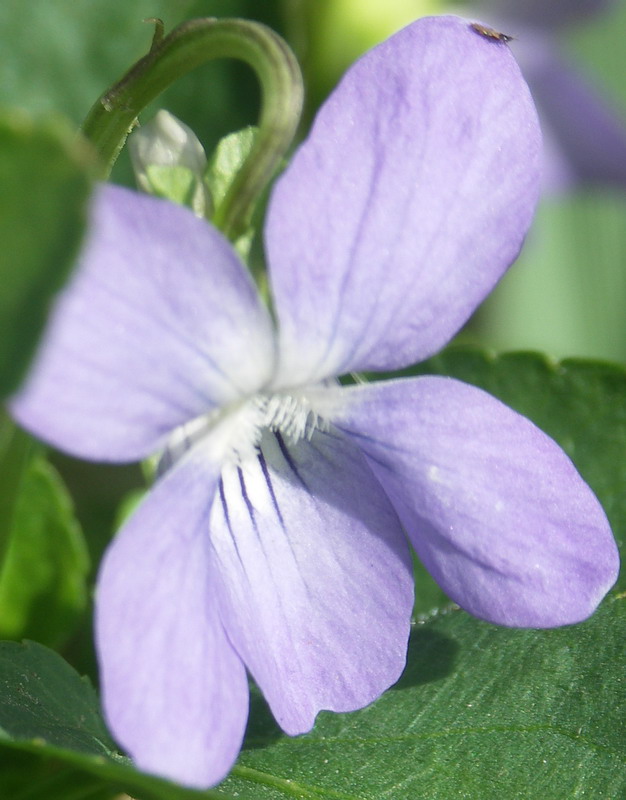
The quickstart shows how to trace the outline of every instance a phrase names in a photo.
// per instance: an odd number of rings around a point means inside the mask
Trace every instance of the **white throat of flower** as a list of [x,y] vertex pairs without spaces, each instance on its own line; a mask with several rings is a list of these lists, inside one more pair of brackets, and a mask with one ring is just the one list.
[[267,430],[280,433],[291,445],[303,439],[311,439],[315,429],[328,429],[328,422],[317,413],[304,392],[296,392],[261,393],[192,420],[173,431],[158,463],[157,474],[161,475],[194,446],[204,440],[211,442],[211,449],[224,465],[232,464],[238,465],[257,455],[263,432]]

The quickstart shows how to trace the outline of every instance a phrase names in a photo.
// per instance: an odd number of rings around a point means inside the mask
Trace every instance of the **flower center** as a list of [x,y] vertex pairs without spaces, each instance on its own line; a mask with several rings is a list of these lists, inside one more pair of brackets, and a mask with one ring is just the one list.
[[239,464],[257,454],[264,430],[278,431],[292,444],[304,438],[310,439],[317,428],[326,428],[328,423],[316,413],[303,391],[289,393],[260,393],[237,403],[196,418],[176,429],[171,435],[158,464],[157,474],[161,475],[172,466],[188,451],[203,440],[211,441],[211,449],[223,463]]
[[230,445],[224,459],[238,463],[257,454],[262,435],[264,430],[279,431],[292,445],[304,438],[311,438],[316,428],[324,424],[312,407],[305,394],[297,393],[257,394],[228,416]]

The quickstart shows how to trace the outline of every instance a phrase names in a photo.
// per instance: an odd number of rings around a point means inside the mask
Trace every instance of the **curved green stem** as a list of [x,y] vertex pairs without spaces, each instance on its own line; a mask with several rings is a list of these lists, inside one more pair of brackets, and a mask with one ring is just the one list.
[[139,113],[169,85],[198,66],[214,58],[238,58],[249,64],[256,72],[262,88],[262,106],[256,143],[216,212],[214,222],[230,239],[236,239],[246,228],[256,201],[275,171],[292,140],[300,118],[303,96],[302,78],[297,61],[286,43],[275,33],[263,24],[246,20],[205,18],[191,20],[180,25],[164,38],[160,36],[162,29],[158,27],[149,53],[138,61],[125,75],[94,104],[82,127],[83,134],[92,142],[102,159],[101,178],[107,177]]

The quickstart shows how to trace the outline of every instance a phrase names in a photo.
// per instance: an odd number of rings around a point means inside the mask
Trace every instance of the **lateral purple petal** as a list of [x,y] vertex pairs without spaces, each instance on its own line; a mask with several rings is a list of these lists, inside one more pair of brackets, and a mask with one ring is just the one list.
[[217,562],[221,613],[228,636],[262,690],[280,726],[292,736],[310,729],[319,710],[348,711],[366,706],[399,678],[405,663],[413,596],[412,568],[407,543],[396,514],[359,450],[337,433],[316,431],[311,439],[289,447],[279,434],[265,434],[260,456],[224,472],[220,503],[216,501],[210,525]]
[[105,715],[113,734],[141,769],[199,789],[218,783],[229,771],[238,754],[246,724],[248,708],[248,686],[244,666],[230,644],[219,619],[213,566],[209,541],[209,515],[218,476],[209,463],[193,457],[175,467],[147,497],[108,549],[99,575],[96,609],[96,641],[99,657]]
[[283,381],[310,381],[363,369],[384,370],[405,366],[435,352],[454,335],[516,257],[533,214],[539,187],[540,133],[529,91],[507,46],[478,35],[467,22],[454,16],[420,19],[371,51],[352,67],[317,116],[311,134],[275,187],[269,208],[266,239],[274,297],[279,321]]
[[135,460],[155,451],[174,427],[258,387],[268,380],[273,364],[273,341],[269,317],[248,274],[227,241],[216,230],[183,207],[108,184],[97,191],[91,215],[90,235],[73,278],[60,296],[43,343],[27,381],[10,406],[17,420],[33,433],[57,447],[80,457],[102,460]]
[[335,423],[358,442],[393,503],[420,558],[448,595],[473,615],[504,626],[549,627],[577,622],[589,616],[615,581],[619,565],[616,546],[602,507],[563,451],[533,424],[483,391],[449,378],[425,377],[342,390],[344,400],[335,413]]

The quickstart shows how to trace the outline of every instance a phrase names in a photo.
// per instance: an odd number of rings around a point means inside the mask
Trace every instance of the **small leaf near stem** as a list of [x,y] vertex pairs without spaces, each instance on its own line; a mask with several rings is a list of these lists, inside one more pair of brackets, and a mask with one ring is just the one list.
[[213,220],[214,224],[233,241],[246,230],[256,202],[274,173],[293,138],[300,118],[303,95],[302,77],[295,57],[285,42],[266,25],[248,20],[203,18],[186,21],[163,38],[158,24],[149,53],[134,64],[126,74],[94,104],[83,124],[82,131],[95,147],[102,160],[101,178],[106,179],[139,113],[173,82],[198,66],[214,58],[238,58],[249,64],[257,74],[262,90],[262,107],[255,145],[216,211]]

